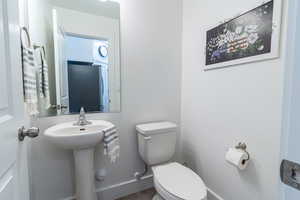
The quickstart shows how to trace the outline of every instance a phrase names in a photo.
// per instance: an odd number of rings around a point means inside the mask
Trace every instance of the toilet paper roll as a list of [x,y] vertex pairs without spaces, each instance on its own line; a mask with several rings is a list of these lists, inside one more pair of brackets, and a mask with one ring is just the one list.
[[245,151],[238,149],[234,148],[230,148],[226,154],[226,161],[230,164],[236,167],[240,170],[244,170],[247,166],[249,162],[249,158],[247,153]]

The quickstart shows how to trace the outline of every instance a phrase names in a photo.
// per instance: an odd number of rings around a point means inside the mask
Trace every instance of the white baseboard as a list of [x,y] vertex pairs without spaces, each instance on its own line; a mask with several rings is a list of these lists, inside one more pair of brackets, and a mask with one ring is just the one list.
[[225,200],[223,198],[219,196],[219,195],[209,188],[207,188],[208,192],[208,200]]
[[[102,188],[100,188],[96,190],[98,198],[98,199],[105,200],[112,200],[129,195],[140,191],[148,189],[152,187],[153,187],[153,175],[147,175],[149,176],[142,177],[140,181],[138,181],[135,179],[130,180],[125,182],[122,182],[117,184]],[[74,196],[66,198],[61,200],[76,200],[75,196]]]
[[[122,182],[117,184],[102,188],[100,188],[96,190],[98,197],[98,199],[105,200],[112,200],[126,196],[134,193],[148,189],[152,187],[153,187],[153,175],[149,175],[144,177],[139,181],[135,179],[130,180],[125,182]],[[223,198],[219,196],[219,195],[209,188],[207,188],[208,192],[208,200],[224,200]],[[61,200],[76,200],[75,196],[74,196],[66,198]]]
[[61,200],[75,200],[75,197],[69,197],[67,198]]

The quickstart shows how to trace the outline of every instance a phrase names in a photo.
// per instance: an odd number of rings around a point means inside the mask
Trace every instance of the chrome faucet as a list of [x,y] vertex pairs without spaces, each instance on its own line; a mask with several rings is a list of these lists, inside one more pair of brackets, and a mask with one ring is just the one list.
[[89,121],[86,119],[85,111],[83,107],[81,107],[81,108],[78,121],[75,123],[73,124],[76,126],[83,126],[88,125],[93,123]]

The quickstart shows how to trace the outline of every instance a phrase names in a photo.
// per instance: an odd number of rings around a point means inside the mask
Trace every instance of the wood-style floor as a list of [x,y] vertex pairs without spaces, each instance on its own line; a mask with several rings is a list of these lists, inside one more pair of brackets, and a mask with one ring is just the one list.
[[153,189],[149,189],[147,190],[133,194],[119,199],[117,200],[152,200],[153,197],[156,193],[157,192]]

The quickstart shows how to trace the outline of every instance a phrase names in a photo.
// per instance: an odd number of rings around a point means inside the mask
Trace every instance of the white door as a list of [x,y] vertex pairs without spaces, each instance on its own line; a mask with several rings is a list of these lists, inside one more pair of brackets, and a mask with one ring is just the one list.
[[60,65],[57,67],[60,68],[55,70],[59,70],[60,76],[60,84],[59,89],[60,87],[60,101],[62,106],[62,112],[63,112],[69,113],[69,104],[68,77],[68,68],[66,54],[66,36],[63,30],[60,27],[58,35],[58,40],[57,42],[59,46],[58,48],[59,52],[59,58]]
[[69,112],[69,105],[68,84],[67,68],[66,49],[66,40],[64,30],[59,26],[58,22],[57,13],[55,9],[53,9],[53,31],[54,45],[55,59],[55,63],[56,91],[56,104],[59,105],[66,107],[58,111],[58,112],[67,113]]
[[1,0],[0,3],[0,200],[29,200],[27,163],[26,152],[26,143],[20,143],[18,140],[18,129],[22,126],[27,125],[24,116],[24,108],[22,98],[22,80],[21,71],[22,73],[20,54],[19,24],[18,13],[18,0]]

